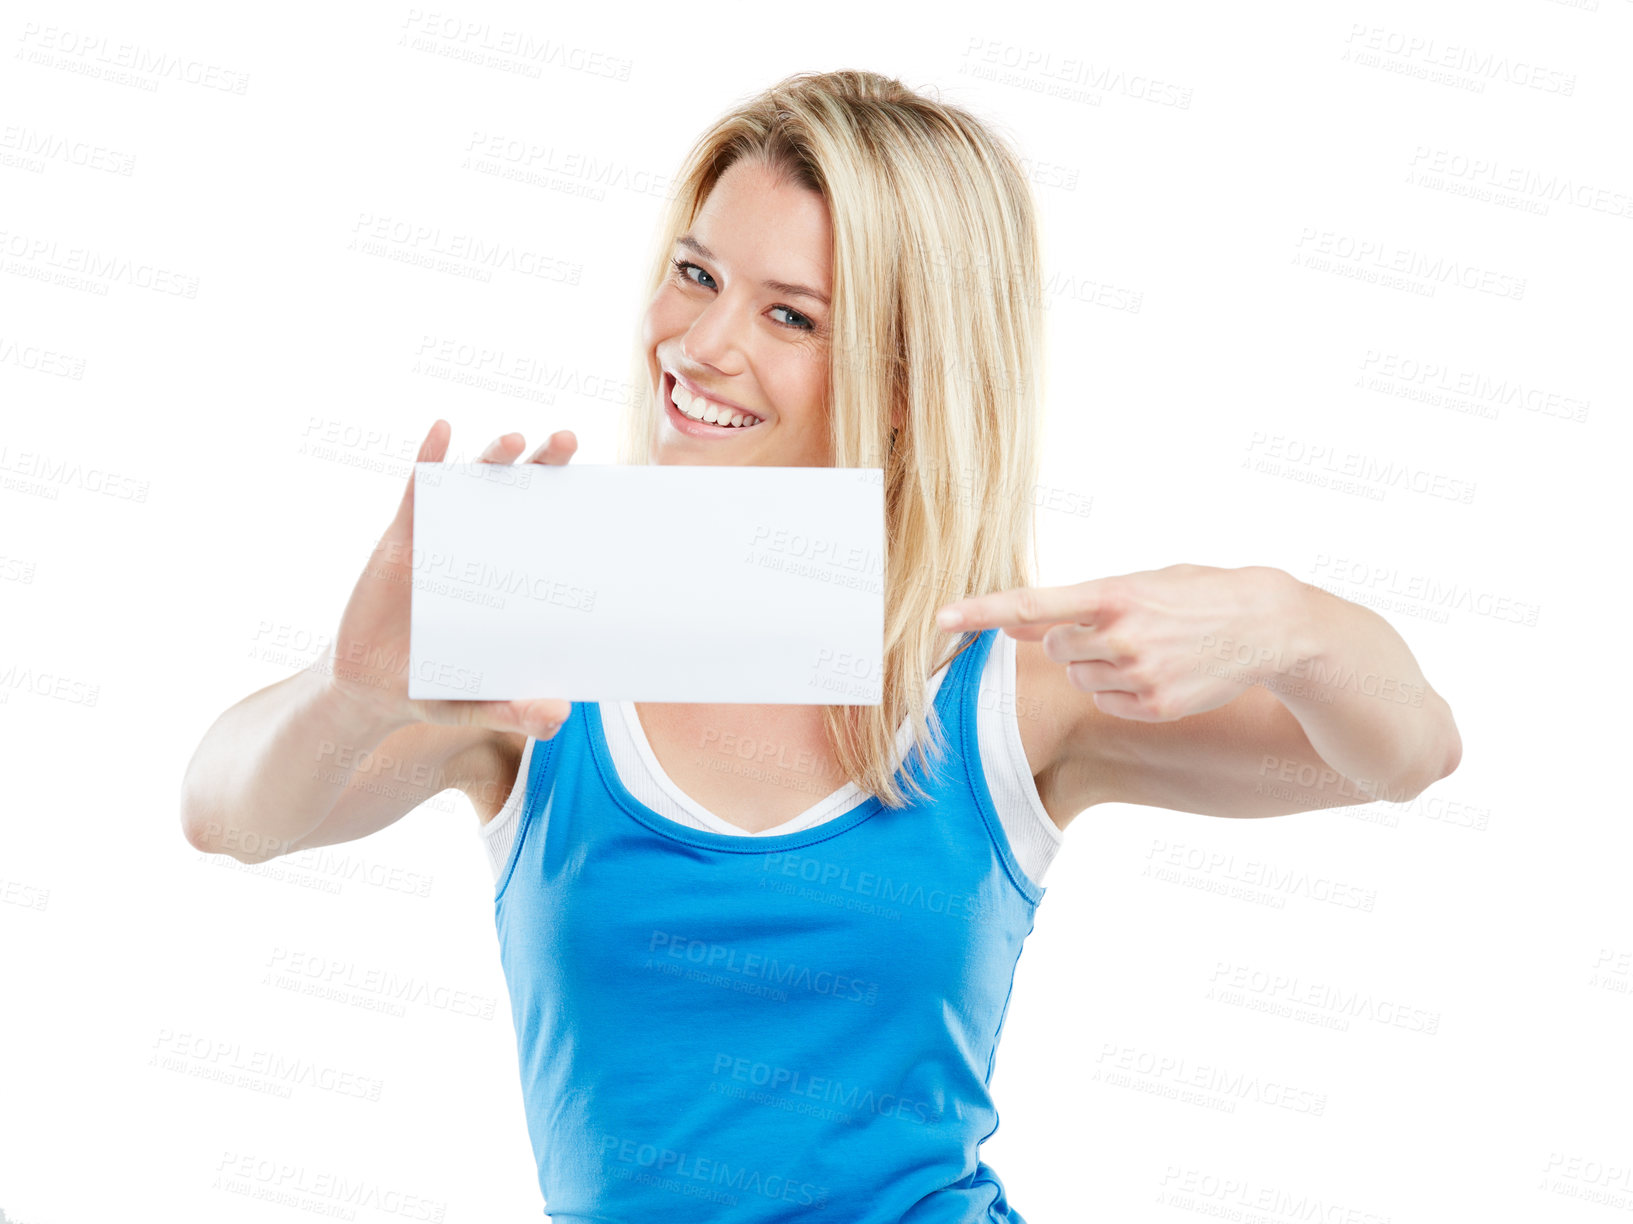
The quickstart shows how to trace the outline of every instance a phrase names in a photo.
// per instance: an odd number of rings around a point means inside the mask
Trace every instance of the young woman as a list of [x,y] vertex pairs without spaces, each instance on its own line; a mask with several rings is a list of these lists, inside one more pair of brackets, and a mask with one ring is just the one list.
[[[1266,566],[1229,570],[1183,565],[1045,590],[1027,585],[1040,431],[1041,281],[1033,205],[1013,151],[973,116],[868,72],[795,75],[725,115],[691,149],[659,238],[635,362],[643,395],[629,416],[622,462],[882,467],[889,537],[882,706],[412,701],[406,697],[413,481],[344,612],[331,660],[240,701],[212,726],[187,772],[183,820],[193,845],[250,861],[367,836],[450,785],[473,799],[494,870],[496,922],[541,1190],[556,1221],[765,1221],[820,1209],[846,1223],[1025,1221],[979,1150],[998,1124],[989,1086],[1015,968],[1065,827],[1090,805],[1121,801],[1224,816],[1262,816],[1416,793],[1454,768],[1461,749],[1449,711],[1383,620]],[[306,768],[326,742],[351,746],[342,775]],[[577,443],[563,430],[527,461],[566,464]],[[524,440],[510,433],[488,446],[483,462],[513,463]],[[442,461],[450,434],[437,420],[417,458]],[[681,507],[654,531],[708,531]]]

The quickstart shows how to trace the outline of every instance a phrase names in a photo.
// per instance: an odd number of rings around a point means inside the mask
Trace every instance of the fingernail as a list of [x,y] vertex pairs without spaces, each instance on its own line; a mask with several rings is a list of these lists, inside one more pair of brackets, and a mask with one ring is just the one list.
[[955,610],[948,609],[940,611],[937,615],[937,623],[940,628],[945,629],[957,628],[962,623],[962,614]]

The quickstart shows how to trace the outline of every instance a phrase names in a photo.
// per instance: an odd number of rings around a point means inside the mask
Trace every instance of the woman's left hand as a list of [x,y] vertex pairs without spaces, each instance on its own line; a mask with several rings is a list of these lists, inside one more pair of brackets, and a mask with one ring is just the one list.
[[[1102,712],[1133,720],[1156,722],[1175,720],[1226,705],[1252,685],[1291,669],[1299,660],[1293,652],[1298,582],[1284,571],[1270,567],[1219,568],[1182,564],[1154,570],[1098,579],[1060,588],[1024,587],[959,600],[938,611],[938,626],[949,632],[1001,627],[1016,639],[1042,642],[1045,656],[1065,666],[1069,683],[1089,693]],[[952,609],[962,614],[957,624],[942,624],[941,614]]]

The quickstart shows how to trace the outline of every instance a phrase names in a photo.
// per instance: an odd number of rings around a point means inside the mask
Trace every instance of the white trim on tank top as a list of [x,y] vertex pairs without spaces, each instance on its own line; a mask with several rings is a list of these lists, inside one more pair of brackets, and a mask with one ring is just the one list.
[[[1000,630],[990,650],[980,681],[977,706],[977,733],[980,758],[994,804],[1013,852],[1026,875],[1040,886],[1064,836],[1044,808],[1026,758],[1016,710],[1016,640]],[[863,791],[851,781],[785,822],[757,832],[741,829],[710,812],[680,789],[658,763],[631,701],[602,703],[602,711],[616,710],[618,717],[603,717],[603,729],[618,777],[638,800],[675,822],[735,837],[775,836],[801,831],[842,815],[862,799]],[[507,861],[514,834],[515,817],[525,795],[534,739],[528,738],[517,779],[501,811],[485,826],[477,826],[486,845],[495,882]],[[910,725],[905,719],[898,730],[895,763],[898,767],[910,743]],[[932,702],[950,668],[942,668],[929,680],[926,700]]]

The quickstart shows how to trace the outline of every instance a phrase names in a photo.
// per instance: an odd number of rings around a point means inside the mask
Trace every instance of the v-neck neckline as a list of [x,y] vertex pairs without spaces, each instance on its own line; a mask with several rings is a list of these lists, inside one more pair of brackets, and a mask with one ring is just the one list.
[[613,702],[622,718],[629,736],[648,771],[666,794],[716,832],[731,836],[754,837],[776,836],[799,831],[808,826],[813,815],[827,811],[841,799],[861,796],[863,792],[854,782],[849,781],[793,816],[763,830],[751,831],[736,825],[703,806],[689,795],[679,786],[658,761],[632,701]]
[[[708,847],[752,852],[787,850],[839,834],[884,808],[881,801],[850,782],[792,819],[755,834],[729,823],[683,794],[657,762],[636,715],[632,731],[639,751],[667,792],[684,798],[687,809],[704,813],[711,824],[737,830],[733,833],[692,827],[661,814],[634,795],[619,772],[608,743],[603,720],[603,702],[586,702],[586,730],[592,756],[600,766],[604,781],[615,798],[645,824],[670,837]],[[944,726],[949,724],[954,713],[942,703],[949,691],[948,682],[961,657],[979,644],[979,636],[966,649],[958,652],[940,668],[930,700]],[[855,792],[859,801],[844,812],[790,832],[776,831],[801,820],[847,791]],[[898,769],[906,748],[911,749],[908,720],[904,719],[897,735]]]

